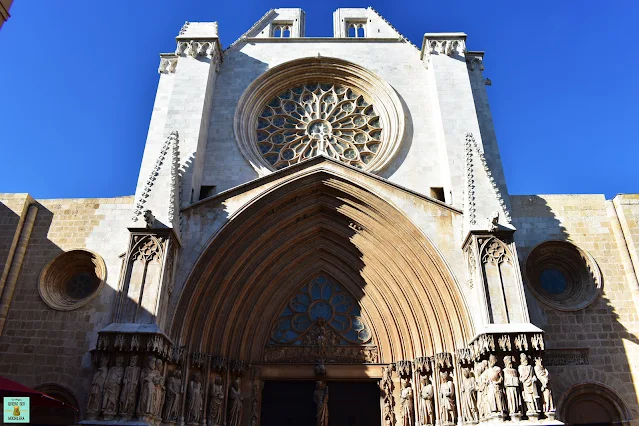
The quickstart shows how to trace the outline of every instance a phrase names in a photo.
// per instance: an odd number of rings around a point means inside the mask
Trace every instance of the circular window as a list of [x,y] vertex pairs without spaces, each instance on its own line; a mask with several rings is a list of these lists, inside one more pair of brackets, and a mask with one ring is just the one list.
[[263,109],[258,119],[257,130],[257,145],[264,159],[277,170],[320,154],[324,154],[361,169],[374,160],[382,146],[380,120],[373,106],[357,90],[340,84],[320,83],[312,83],[298,86],[285,90],[272,99]]
[[51,307],[58,310],[71,310],[79,308],[96,296],[106,279],[106,266],[101,257],[94,253],[84,250],[73,250],[61,254],[52,260],[42,271],[39,282],[39,292],[44,302]]
[[368,70],[358,65],[340,59],[321,57],[294,60],[275,67],[256,79],[245,91],[237,105],[234,121],[234,130],[242,153],[260,175],[295,164],[318,155],[322,154],[354,167],[372,172],[380,170],[388,164],[397,152],[403,136],[405,120],[402,104],[392,87]]
[[598,267],[592,256],[583,250],[570,243],[561,241],[548,241],[535,246],[526,260],[525,267],[526,280],[528,287],[537,298],[546,304],[558,310],[570,311],[583,309],[592,303],[600,293],[602,284],[602,278]]

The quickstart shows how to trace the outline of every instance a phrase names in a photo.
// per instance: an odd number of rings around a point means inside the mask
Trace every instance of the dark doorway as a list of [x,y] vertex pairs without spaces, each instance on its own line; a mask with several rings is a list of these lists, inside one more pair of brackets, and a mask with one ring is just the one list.
[[375,381],[349,382],[344,381],[342,382],[328,382],[329,392],[329,426],[379,426],[381,417],[380,406],[380,391]]
[[[316,426],[316,406],[313,400],[316,381],[266,381],[263,389],[261,426]],[[379,426],[381,417],[380,410],[380,391],[375,381],[328,381],[327,385],[329,389],[329,426]]]

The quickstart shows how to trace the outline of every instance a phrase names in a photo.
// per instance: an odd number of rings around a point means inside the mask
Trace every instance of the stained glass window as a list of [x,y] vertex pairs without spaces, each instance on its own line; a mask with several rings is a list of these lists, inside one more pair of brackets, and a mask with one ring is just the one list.
[[351,88],[339,84],[315,83],[295,87],[286,90],[273,99],[263,108],[257,123],[257,145],[264,159],[275,168],[279,169],[312,157],[322,153],[358,168],[363,168],[375,158],[382,144],[381,137],[382,130],[379,117],[374,108],[366,99],[364,95]]
[[277,321],[272,331],[270,344],[302,345],[307,343],[307,335],[312,335],[316,326],[325,327],[330,330],[327,334],[337,336],[334,344],[344,345],[365,344],[370,343],[372,335],[361,316],[361,308],[353,296],[327,276],[320,275],[302,288],[287,304]]

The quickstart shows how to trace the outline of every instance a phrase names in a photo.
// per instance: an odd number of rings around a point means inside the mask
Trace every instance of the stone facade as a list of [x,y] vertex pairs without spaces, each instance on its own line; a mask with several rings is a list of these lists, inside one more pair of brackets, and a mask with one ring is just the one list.
[[483,78],[483,52],[467,51],[464,33],[425,33],[421,49],[412,44],[373,9],[337,9],[333,38],[306,38],[302,9],[272,9],[226,50],[219,44],[217,23],[186,23],[177,35],[175,52],[160,54],[158,88],[135,195],[111,199],[35,200],[26,194],[0,194],[0,374],[29,386],[42,388],[77,404],[86,425],[136,421],[150,424],[271,425],[267,384],[283,380],[316,381],[317,424],[325,425],[334,413],[328,393],[331,381],[378,380],[382,395],[379,425],[482,423],[634,422],[637,415],[639,259],[639,195],[620,195],[609,201],[598,195],[509,196]]

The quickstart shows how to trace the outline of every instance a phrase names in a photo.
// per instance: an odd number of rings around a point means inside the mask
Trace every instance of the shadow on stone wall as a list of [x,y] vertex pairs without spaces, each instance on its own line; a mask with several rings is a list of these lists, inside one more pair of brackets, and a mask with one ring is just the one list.
[[[118,280],[118,270],[110,270],[105,283],[96,297],[78,309],[66,311],[57,310],[44,303],[38,291],[40,273],[47,264],[65,251],[48,237],[55,234],[54,239],[64,240],[66,246],[81,249],[85,247],[85,236],[73,241],[76,228],[91,227],[90,223],[84,223],[79,211],[72,207],[54,212],[36,201],[38,211],[11,302],[6,323],[0,341],[0,375],[32,388],[46,385],[48,390],[58,386],[76,400],[82,413],[86,402],[86,391],[89,387],[93,371],[89,351],[95,347],[97,332],[109,320]],[[0,215],[6,215],[8,208],[0,203]]]
[[[603,292],[593,303],[583,309],[572,311],[560,311],[545,304],[532,294],[526,276],[526,258],[537,244],[550,240],[571,242],[579,246],[581,242],[574,242],[568,232],[544,198],[537,196],[513,196],[513,221],[518,230],[515,234],[531,321],[544,330],[547,353],[546,363],[553,378],[553,391],[559,419],[573,423],[586,423],[605,420],[594,418],[601,413],[589,412],[583,402],[589,397],[604,404],[608,400],[618,399],[617,409],[610,412],[616,422],[638,417],[639,411],[632,373],[630,367],[631,360],[626,348],[629,343],[633,345],[639,344],[639,339],[624,326],[623,322],[634,321],[634,307],[622,308],[623,299],[618,297],[626,287],[624,274],[620,274],[621,285],[613,279],[606,280],[613,268],[621,268],[616,245],[609,247],[611,263],[602,255],[603,251],[594,249],[590,253],[599,264],[603,278]],[[593,232],[593,238],[598,238],[594,229],[578,231],[586,233]],[[616,294],[616,300],[612,301],[607,294]],[[599,243],[602,247],[608,242],[603,240]],[[582,396],[575,397],[580,391]]]
[[412,146],[413,141],[414,131],[412,116],[402,96],[395,90],[395,93],[398,97],[402,105],[404,115],[406,119],[403,138],[400,142],[400,148],[395,157],[385,169],[381,170],[378,174],[380,176],[387,179],[395,173],[404,162]]

